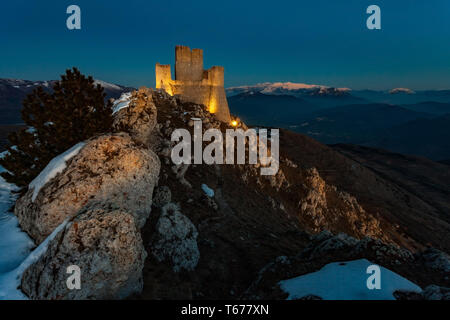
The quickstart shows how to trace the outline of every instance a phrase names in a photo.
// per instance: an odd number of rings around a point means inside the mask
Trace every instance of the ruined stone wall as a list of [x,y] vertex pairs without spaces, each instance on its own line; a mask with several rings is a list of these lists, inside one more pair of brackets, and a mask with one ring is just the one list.
[[168,93],[172,95],[180,95],[184,100],[206,105],[211,113],[215,114],[217,119],[226,122],[230,122],[231,118],[224,88],[224,68],[220,66],[215,66],[207,70],[203,70],[203,52],[200,48],[191,50],[189,47],[181,46],[176,46],[175,55],[176,59],[175,68],[175,80],[172,81],[170,65],[161,65],[157,63],[155,67],[156,79],[156,88],[164,89]]

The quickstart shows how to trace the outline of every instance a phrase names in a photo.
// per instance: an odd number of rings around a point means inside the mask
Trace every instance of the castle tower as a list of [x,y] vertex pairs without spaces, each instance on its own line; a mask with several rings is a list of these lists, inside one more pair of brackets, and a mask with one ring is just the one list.
[[230,122],[231,118],[224,88],[224,68],[220,66],[214,66],[207,70],[203,70],[203,50],[199,49],[191,49],[186,46],[176,46],[175,51],[175,79],[172,81],[170,65],[160,65],[158,62],[155,67],[156,85],[156,89],[164,89],[169,95],[179,95],[183,100],[206,105],[209,111],[214,114],[218,120],[225,122]]
[[203,50],[199,49],[194,49],[191,51],[190,47],[182,46],[176,46],[175,51],[175,80],[184,80],[201,81],[203,77]]

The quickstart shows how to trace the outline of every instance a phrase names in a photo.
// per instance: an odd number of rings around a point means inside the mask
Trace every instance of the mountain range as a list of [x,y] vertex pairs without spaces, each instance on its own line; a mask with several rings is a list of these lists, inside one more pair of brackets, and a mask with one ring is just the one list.
[[261,84],[231,87],[226,89],[228,97],[242,93],[257,92],[269,95],[290,95],[303,98],[308,97],[343,97],[361,102],[363,101],[392,104],[415,104],[421,102],[432,102],[450,103],[450,90],[414,90],[407,88],[395,88],[388,90],[353,90],[349,88],[337,88],[321,85],[286,82],[266,82]]
[[[450,160],[449,136],[450,132],[450,90],[432,90],[416,91],[405,88],[396,88],[384,91],[366,90],[352,90],[348,88],[336,88],[320,85],[286,82],[278,82],[226,88],[230,110],[248,124],[256,126],[267,126],[284,128],[308,135],[326,144],[351,143],[385,149],[395,152],[421,156],[440,161]],[[36,86],[41,86],[50,91],[54,81],[36,81],[13,79],[0,79],[0,150],[4,149],[9,132],[17,130],[22,124],[20,111],[22,101]],[[122,93],[133,90],[133,88],[97,80],[95,82],[103,86],[108,98],[118,98]]]
[[276,126],[306,134],[326,144],[349,143],[376,147],[398,152],[427,157],[436,160],[450,159],[449,136],[450,90],[441,90],[415,91],[405,88],[397,88],[387,91],[360,90],[354,91],[347,88],[332,88],[324,86],[288,83],[265,83],[252,86],[234,87],[227,89],[228,98],[231,111],[239,116],[246,122],[256,126]]

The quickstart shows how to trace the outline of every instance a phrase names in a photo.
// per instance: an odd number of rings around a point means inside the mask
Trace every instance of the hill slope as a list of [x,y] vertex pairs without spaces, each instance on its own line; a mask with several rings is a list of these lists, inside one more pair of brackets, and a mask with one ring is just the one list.
[[450,113],[431,119],[418,119],[401,124],[387,129],[382,133],[364,142],[365,145],[391,150],[399,153],[417,155],[436,160],[444,160],[450,158]]
[[402,124],[415,119],[431,117],[429,114],[413,111],[397,106],[385,104],[357,104],[353,105],[346,105],[319,111],[314,113],[308,118],[303,121],[299,126],[295,128],[295,131],[305,133],[315,138],[324,143],[363,143],[375,136],[379,136],[386,129],[396,125]]

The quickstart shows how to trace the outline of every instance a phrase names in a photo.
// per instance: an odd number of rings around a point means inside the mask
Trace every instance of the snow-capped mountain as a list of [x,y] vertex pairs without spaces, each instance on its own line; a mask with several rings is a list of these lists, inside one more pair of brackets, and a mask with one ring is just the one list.
[[227,96],[230,97],[245,93],[260,93],[266,95],[288,95],[305,99],[320,106],[332,107],[345,104],[364,103],[383,103],[400,105],[405,104],[414,104],[428,102],[450,103],[450,90],[415,90],[403,87],[399,87],[391,89],[383,90],[358,89],[358,90],[347,88],[337,88],[324,85],[311,84],[288,82],[266,82],[253,85],[246,85],[230,87],[226,89]]
[[257,92],[270,95],[284,95],[303,96],[307,95],[312,96],[316,95],[321,96],[339,96],[348,95],[351,89],[347,88],[336,88],[323,85],[321,85],[300,83],[286,82],[267,82],[254,85],[231,87],[226,89],[228,97],[245,92]]
[[408,94],[415,94],[415,91],[412,90],[408,88],[395,88],[389,91],[390,94],[397,94],[401,93]]

